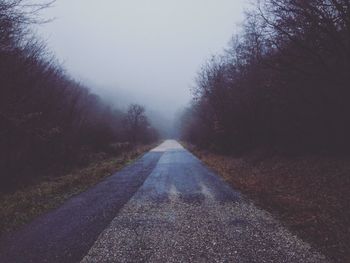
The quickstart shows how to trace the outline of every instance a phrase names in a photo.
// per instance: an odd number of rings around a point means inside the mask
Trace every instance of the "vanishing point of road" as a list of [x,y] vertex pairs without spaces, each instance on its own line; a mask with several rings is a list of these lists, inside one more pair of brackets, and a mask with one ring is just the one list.
[[85,192],[71,199],[59,208],[38,218],[16,232],[0,238],[0,262],[11,263],[33,262],[37,263],[48,262],[213,262],[327,262],[324,256],[292,234],[268,213],[256,207],[228,185],[175,140],[167,140],[132,164]]

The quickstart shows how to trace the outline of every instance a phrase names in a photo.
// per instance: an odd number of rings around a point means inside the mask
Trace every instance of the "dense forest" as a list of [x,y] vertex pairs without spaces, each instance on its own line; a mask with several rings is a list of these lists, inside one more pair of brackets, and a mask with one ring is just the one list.
[[210,59],[199,72],[193,94],[192,106],[185,111],[181,118],[181,134],[184,139],[200,146],[225,152],[234,152],[238,153],[258,148],[290,153],[316,151],[348,151],[350,144],[350,3],[346,0],[263,0],[255,2],[254,8],[247,12],[241,31],[233,37],[228,48],[221,54]]
[[40,177],[56,173],[65,169],[81,165],[89,161],[93,157],[93,153],[103,152],[109,154],[116,154],[126,145],[138,143],[148,143],[157,139],[157,133],[150,125],[145,114],[145,109],[138,105],[131,105],[126,113],[122,111],[107,105],[96,95],[90,92],[88,88],[72,79],[64,70],[46,48],[44,43],[36,38],[31,29],[34,24],[48,22],[40,19],[39,12],[51,4],[30,4],[26,1],[18,0],[0,0],[0,187],[0,191],[10,190],[33,181]]

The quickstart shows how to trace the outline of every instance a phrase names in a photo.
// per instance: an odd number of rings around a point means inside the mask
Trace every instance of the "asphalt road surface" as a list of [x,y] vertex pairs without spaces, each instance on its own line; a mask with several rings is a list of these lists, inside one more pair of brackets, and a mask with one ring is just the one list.
[[293,235],[268,213],[257,208],[229,186],[176,141],[168,140],[142,157],[138,161],[86,192],[72,199],[60,208],[39,218],[14,234],[0,239],[0,262],[166,262],[327,262],[324,256]]

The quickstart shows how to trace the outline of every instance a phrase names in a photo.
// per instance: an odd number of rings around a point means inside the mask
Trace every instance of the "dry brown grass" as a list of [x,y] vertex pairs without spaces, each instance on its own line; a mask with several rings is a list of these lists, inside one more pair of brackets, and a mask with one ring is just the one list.
[[261,207],[271,212],[278,218],[293,232],[319,249],[333,260],[337,262],[350,262],[350,157],[342,158],[322,156],[307,156],[295,158],[269,157],[262,158],[263,155],[252,154],[241,158],[237,158],[211,153],[188,145],[186,146],[207,164],[221,174],[225,180]]
[[156,145],[147,145],[135,147],[115,157],[94,161],[84,168],[75,170],[68,174],[63,176],[45,180],[38,184],[10,194],[0,196],[0,233],[7,232],[15,229],[24,224],[29,222],[37,216],[57,207],[69,198],[86,190],[120,169],[127,164],[134,160],[142,154]]

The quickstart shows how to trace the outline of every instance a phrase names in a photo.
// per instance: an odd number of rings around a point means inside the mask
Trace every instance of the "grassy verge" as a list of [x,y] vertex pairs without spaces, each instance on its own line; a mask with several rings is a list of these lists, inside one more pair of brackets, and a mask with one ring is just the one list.
[[190,145],[184,145],[203,161],[219,173],[229,183],[262,208],[269,211],[293,232],[306,241],[314,245],[335,262],[350,262],[350,157],[343,158],[326,156],[305,156],[296,158],[268,157],[262,158],[263,155],[252,154],[239,158],[221,155],[202,150]]
[[154,147],[155,144],[151,145],[139,146],[124,152],[115,157],[95,161],[91,163],[85,168],[74,170],[70,173],[66,175],[46,180],[38,184],[10,194],[0,196],[0,234],[13,230],[24,224],[29,222],[39,215],[57,207],[69,198],[86,190],[120,169],[124,166],[137,158],[142,154]]

